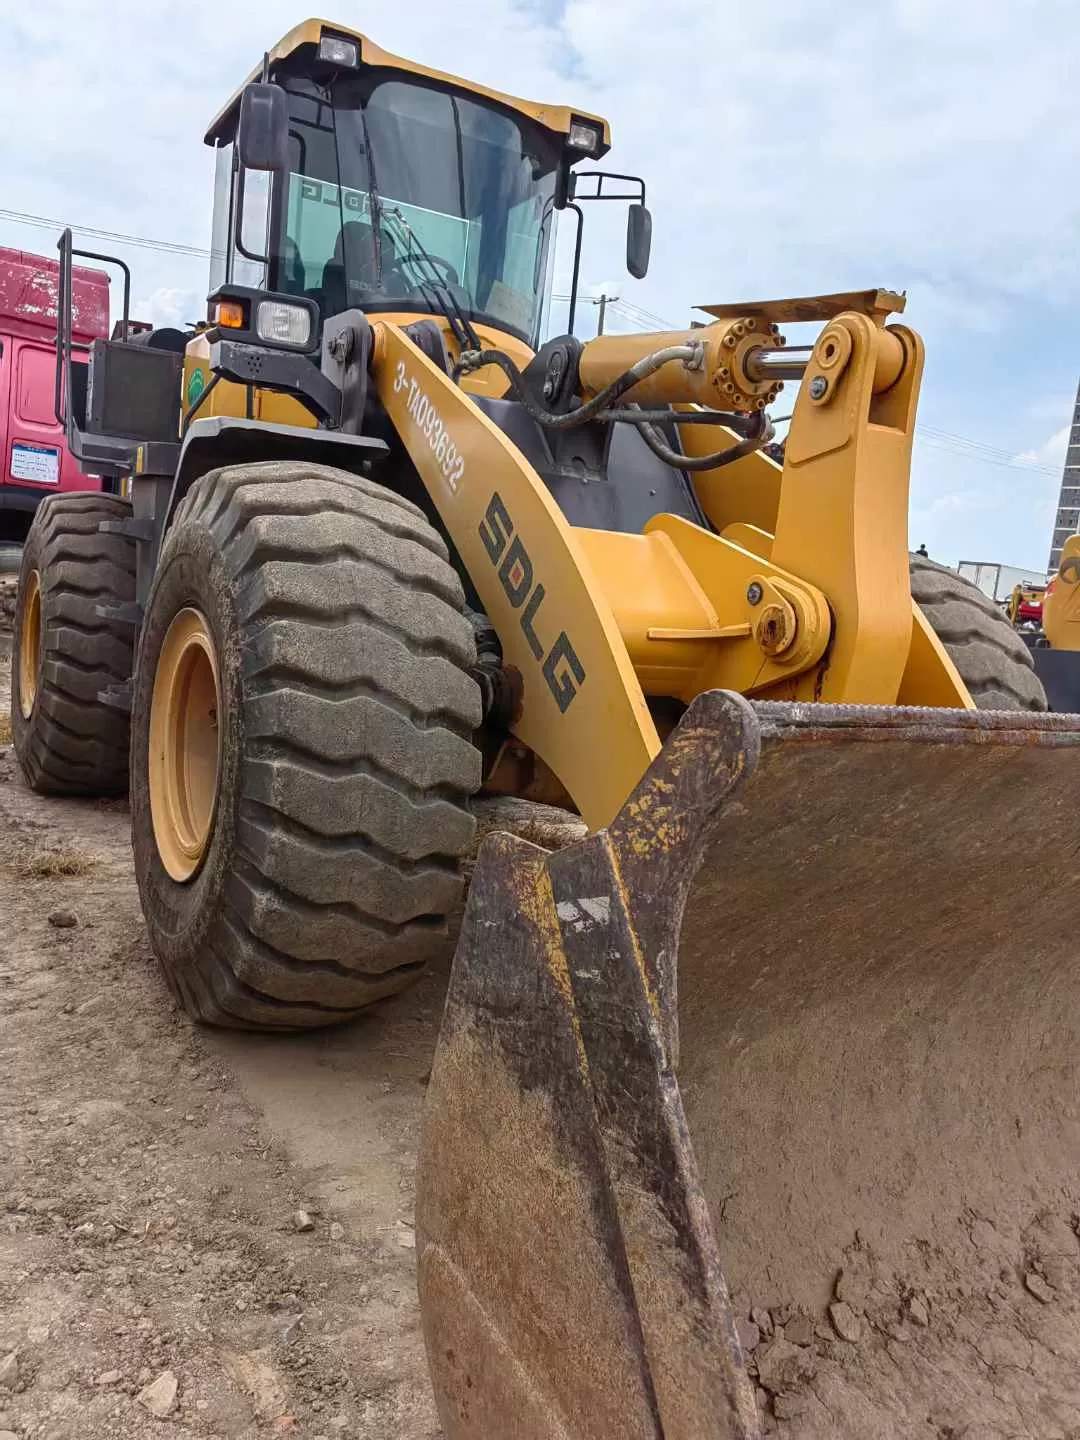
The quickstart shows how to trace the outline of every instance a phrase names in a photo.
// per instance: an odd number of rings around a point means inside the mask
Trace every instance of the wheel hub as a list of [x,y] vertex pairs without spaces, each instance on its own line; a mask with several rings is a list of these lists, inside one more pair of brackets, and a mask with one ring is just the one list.
[[39,683],[42,631],[41,586],[40,573],[35,569],[26,577],[18,660],[20,709],[24,718],[29,719],[35,702]]
[[220,766],[220,682],[216,651],[208,623],[199,610],[187,607],[176,614],[167,631],[154,676],[149,733],[149,787],[152,824],[159,856],[169,877],[181,883],[192,879],[203,861],[211,832],[217,796]]

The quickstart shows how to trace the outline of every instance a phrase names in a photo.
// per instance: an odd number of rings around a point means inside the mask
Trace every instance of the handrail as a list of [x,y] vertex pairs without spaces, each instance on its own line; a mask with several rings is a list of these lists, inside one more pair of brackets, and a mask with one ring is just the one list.
[[73,340],[73,256],[117,267],[123,274],[123,297],[121,337],[124,342],[129,339],[131,276],[129,265],[116,256],[79,249],[74,246],[72,229],[66,226],[57,245],[60,256],[57,301],[56,366],[54,385],[54,414],[67,435],[72,408],[71,359],[74,350],[89,351],[89,346]]

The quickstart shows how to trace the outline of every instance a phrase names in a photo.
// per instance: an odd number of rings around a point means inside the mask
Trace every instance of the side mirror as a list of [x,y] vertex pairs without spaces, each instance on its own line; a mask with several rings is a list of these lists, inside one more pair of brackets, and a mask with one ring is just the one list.
[[628,206],[626,253],[626,264],[628,272],[636,279],[643,279],[648,271],[651,248],[651,214],[644,204],[639,203]]
[[241,166],[250,170],[276,172],[284,171],[287,162],[288,116],[285,92],[275,84],[255,82],[247,85],[241,95],[237,135],[237,152]]

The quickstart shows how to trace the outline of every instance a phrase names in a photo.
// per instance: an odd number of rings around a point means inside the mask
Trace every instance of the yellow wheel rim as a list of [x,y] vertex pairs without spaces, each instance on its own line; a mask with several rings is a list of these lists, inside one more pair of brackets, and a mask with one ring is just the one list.
[[207,621],[197,609],[186,608],[176,614],[166,634],[154,676],[149,733],[149,787],[152,823],[159,856],[169,876],[180,883],[195,875],[205,855],[214,816],[220,768],[220,685],[216,651]]
[[41,586],[40,573],[35,569],[26,577],[18,660],[20,709],[23,717],[28,719],[32,712],[38,690],[40,669],[42,629]]

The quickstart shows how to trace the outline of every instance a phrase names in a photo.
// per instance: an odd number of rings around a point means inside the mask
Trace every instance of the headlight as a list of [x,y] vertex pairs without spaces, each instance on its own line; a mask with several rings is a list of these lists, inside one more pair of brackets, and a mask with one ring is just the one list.
[[256,314],[256,332],[259,338],[269,343],[304,349],[308,349],[311,338],[311,314],[306,308],[274,300],[264,300],[258,303]]
[[602,136],[601,129],[594,124],[574,119],[571,123],[567,138],[568,146],[589,155],[595,155],[600,147]]
[[338,36],[323,34],[320,39],[318,49],[318,60],[346,68],[357,68],[359,61],[359,49],[357,41]]

